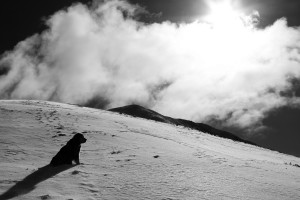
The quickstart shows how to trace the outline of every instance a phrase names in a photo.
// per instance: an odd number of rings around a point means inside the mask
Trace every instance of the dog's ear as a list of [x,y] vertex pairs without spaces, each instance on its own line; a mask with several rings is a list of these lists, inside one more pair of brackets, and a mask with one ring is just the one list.
[[76,133],[73,137],[72,139],[79,140],[80,140],[80,139],[82,136],[82,134],[78,133]]
[[72,137],[73,138],[69,140],[67,144],[70,145],[80,145],[81,143],[81,137],[83,137],[82,134],[78,133],[76,134]]

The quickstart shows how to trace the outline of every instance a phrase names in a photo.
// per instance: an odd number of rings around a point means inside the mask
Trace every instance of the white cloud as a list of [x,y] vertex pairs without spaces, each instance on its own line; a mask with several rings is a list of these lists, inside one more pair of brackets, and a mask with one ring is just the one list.
[[[267,112],[280,106],[299,103],[296,97],[290,98],[280,96],[280,91],[285,91],[291,87],[290,78],[300,78],[300,28],[288,27],[285,19],[280,19],[270,26],[263,29],[257,29],[250,25],[243,22],[224,26],[199,22],[187,24],[174,24],[170,22],[156,23],[147,25],[136,21],[132,18],[139,8],[122,1],[111,1],[89,8],[81,4],[74,5],[67,10],[58,12],[48,20],[49,29],[40,35],[35,35],[19,43],[14,50],[3,55],[0,61],[0,68],[9,66],[10,70],[8,74],[0,76],[0,97],[12,99],[39,99],[81,104],[96,96],[104,97],[110,102],[109,107],[122,106],[133,102],[142,104],[170,116],[190,119],[198,121],[207,120],[211,117],[226,121],[227,124],[239,126],[245,128],[257,125]],[[260,15],[255,13],[255,17]]]

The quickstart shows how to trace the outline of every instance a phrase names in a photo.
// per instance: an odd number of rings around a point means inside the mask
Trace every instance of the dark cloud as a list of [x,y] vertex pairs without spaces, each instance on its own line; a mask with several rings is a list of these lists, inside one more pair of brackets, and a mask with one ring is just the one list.
[[106,98],[103,96],[96,96],[98,95],[94,96],[90,99],[89,99],[82,105],[84,106],[92,108],[104,109],[108,109],[107,108],[110,103],[110,100]]
[[0,66],[0,77],[3,76],[7,75],[9,73],[10,69],[9,65],[4,63]]

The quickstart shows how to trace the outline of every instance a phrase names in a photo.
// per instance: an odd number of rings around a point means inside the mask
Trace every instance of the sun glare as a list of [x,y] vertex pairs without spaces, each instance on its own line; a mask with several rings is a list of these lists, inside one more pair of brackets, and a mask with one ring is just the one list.
[[209,10],[208,14],[202,20],[212,26],[211,27],[211,35],[218,44],[227,46],[225,48],[235,48],[243,43],[248,42],[253,42],[246,38],[251,34],[255,25],[255,17],[259,17],[259,14],[254,11],[252,15],[248,16],[243,13],[241,8],[237,8],[234,3],[234,0],[206,0]]
[[210,11],[209,9],[209,14],[205,17],[205,21],[211,24],[215,27],[223,27],[232,28],[243,25],[241,12],[238,11],[234,9],[233,4],[231,0],[209,0],[211,1],[207,1]]
[[[236,64],[246,56],[251,53],[252,46],[255,44],[255,25],[253,17],[259,17],[259,14],[255,12],[251,15],[248,16],[243,13],[241,8],[235,7],[233,0],[207,0],[207,4],[209,7],[209,13],[203,18],[202,18],[200,23],[194,25],[199,27],[199,31],[192,31],[197,33],[195,37],[188,37],[188,40],[195,41],[199,38],[199,45],[203,46],[206,52],[201,52],[201,55],[206,55],[200,59],[206,59],[210,62],[213,61],[218,70],[214,70],[210,65],[210,70],[212,70],[216,73],[226,74],[229,69],[233,71],[238,71],[240,64]],[[230,68],[226,67],[222,68],[218,66],[224,66],[224,61],[228,63],[235,63],[235,65],[231,65]],[[205,29],[206,25],[208,25],[209,29]],[[205,38],[205,41],[200,39]],[[248,48],[244,49],[246,45]],[[222,71],[223,68],[226,72]],[[203,37],[199,37],[200,34]]]

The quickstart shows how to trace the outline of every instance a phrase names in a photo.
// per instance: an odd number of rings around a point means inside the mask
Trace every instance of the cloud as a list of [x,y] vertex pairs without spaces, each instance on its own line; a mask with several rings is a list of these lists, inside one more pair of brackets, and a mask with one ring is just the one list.
[[[263,29],[259,29],[242,21],[238,23],[217,25],[199,21],[189,23],[175,24],[167,21],[162,23],[145,24],[135,20],[136,14],[144,10],[125,1],[112,0],[89,7],[82,4],[77,4],[56,13],[48,19],[47,24],[49,28],[41,34],[34,35],[19,43],[14,49],[2,55],[0,62],[0,99],[38,99],[80,104],[85,104],[99,98],[101,106],[108,107],[121,106],[132,103],[138,103],[170,116],[191,119],[197,121],[206,121],[212,119],[222,120],[228,125],[246,128],[259,126],[261,121],[269,111],[285,105],[299,105],[299,98],[292,96],[281,96],[282,92],[290,89],[292,85],[289,80],[300,78],[300,27],[288,27],[285,19],[279,19],[272,25]],[[253,23],[257,23],[258,13],[254,13]],[[251,18],[246,21],[251,22]]]

